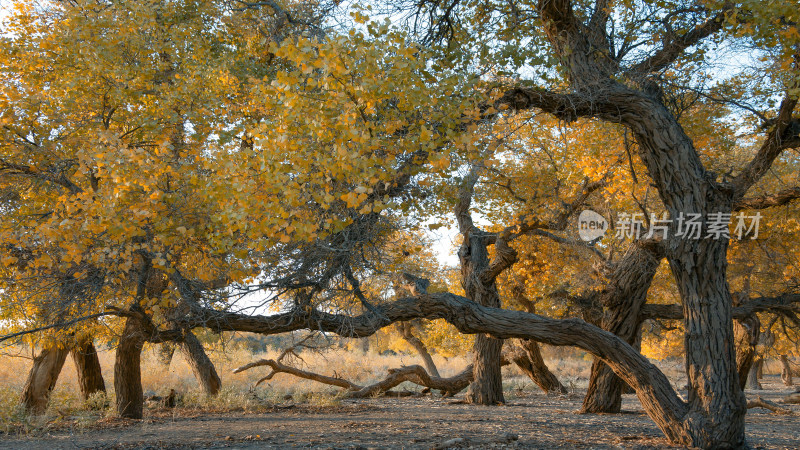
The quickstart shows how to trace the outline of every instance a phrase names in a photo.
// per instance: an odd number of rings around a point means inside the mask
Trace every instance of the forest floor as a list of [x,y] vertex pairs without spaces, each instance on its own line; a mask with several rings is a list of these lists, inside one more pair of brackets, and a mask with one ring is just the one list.
[[[580,407],[583,389],[564,396],[548,396],[528,388],[508,391],[506,406],[484,407],[458,403],[458,399],[430,397],[390,399],[342,400],[327,405],[295,404],[290,400],[256,412],[240,411],[211,412],[192,409],[148,409],[144,421],[131,421],[109,418],[100,420],[91,426],[62,426],[20,434],[0,435],[0,448],[27,449],[86,448],[122,449],[137,448],[315,448],[352,449],[385,448],[432,448],[621,449],[656,449],[679,448],[668,445],[659,430],[645,414],[634,395],[624,395],[623,414],[607,415],[580,415],[574,413]],[[747,433],[752,448],[774,449],[800,449],[800,405],[786,405],[794,411],[795,415],[779,415],[760,408],[749,409],[747,416]],[[794,389],[784,387],[775,375],[763,379],[764,390],[747,392],[748,398],[759,397],[777,402]]]

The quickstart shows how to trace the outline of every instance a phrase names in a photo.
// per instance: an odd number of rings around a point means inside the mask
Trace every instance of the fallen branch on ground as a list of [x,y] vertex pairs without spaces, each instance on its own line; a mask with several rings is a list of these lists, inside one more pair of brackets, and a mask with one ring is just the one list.
[[747,400],[747,409],[758,407],[767,409],[775,413],[780,414],[793,415],[794,413],[792,410],[781,406],[771,401],[766,400],[759,396],[754,400]]
[[[271,369],[270,373],[258,381],[256,385],[272,379],[277,373],[286,373],[301,378],[343,388],[347,391],[343,397],[348,398],[365,398],[377,396],[404,396],[411,395],[415,393],[390,391],[395,387],[406,381],[423,387],[429,390],[440,390],[445,397],[450,397],[467,388],[473,379],[473,368],[471,364],[457,374],[449,378],[431,376],[422,366],[417,365],[405,366],[388,370],[388,376],[381,381],[365,386],[358,385],[342,378],[323,375],[303,370],[284,364],[279,360],[263,359],[237,368],[232,372],[239,373],[254,367],[267,366]],[[501,364],[505,365],[509,362],[504,358]]]

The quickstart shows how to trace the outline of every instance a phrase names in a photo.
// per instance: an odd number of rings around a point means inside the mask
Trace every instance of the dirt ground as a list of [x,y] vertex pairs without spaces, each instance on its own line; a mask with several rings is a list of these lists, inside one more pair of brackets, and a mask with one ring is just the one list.
[[[311,448],[319,449],[442,448],[611,449],[656,449],[679,448],[668,445],[655,425],[644,413],[635,396],[626,394],[623,405],[624,413],[615,415],[580,415],[573,413],[579,408],[583,392],[576,392],[568,396],[547,396],[541,393],[516,391],[509,393],[506,406],[484,407],[456,403],[457,399],[424,398],[376,399],[346,401],[334,406],[283,405],[258,414],[231,412],[214,414],[182,411],[150,410],[143,421],[108,420],[99,426],[86,429],[63,429],[31,435],[0,436],[0,448],[19,449],[54,449],[95,448],[112,449],[145,448]],[[800,405],[793,405],[794,416],[774,414],[758,407],[748,411],[747,430],[749,442],[754,448],[773,449],[800,449]],[[777,401],[792,390],[785,388],[772,380],[767,380],[765,391],[747,392],[749,399],[759,395],[768,400]]]

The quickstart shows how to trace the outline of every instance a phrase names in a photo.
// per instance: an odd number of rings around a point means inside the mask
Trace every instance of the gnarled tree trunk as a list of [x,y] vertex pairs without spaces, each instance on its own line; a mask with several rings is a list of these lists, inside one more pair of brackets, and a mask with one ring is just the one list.
[[[467,298],[483,306],[500,307],[500,299],[495,280],[497,274],[490,275],[490,261],[487,249],[489,242],[489,235],[476,227],[473,223],[469,212],[473,190],[478,177],[474,168],[465,181],[465,186],[462,190],[456,208],[456,214],[459,224],[459,228],[464,240],[458,253],[461,267],[461,278]],[[503,341],[484,334],[478,334],[475,339],[473,372],[474,378],[467,391],[465,399],[468,403],[492,405],[505,403],[502,387],[501,360]]]
[[[735,355],[732,310],[732,299],[726,278],[728,238],[702,237],[698,239],[685,236],[670,238],[667,248],[667,257],[681,295],[684,319],[685,364],[689,387],[688,397],[689,409],[684,422],[686,426],[683,442],[698,447],[738,448],[746,445],[744,422],[746,411],[746,400],[740,386]],[[642,157],[657,185],[663,201],[673,218],[692,213],[699,213],[705,221],[714,213],[732,213],[732,198],[707,180],[707,175],[690,141],[662,105],[654,110],[643,116],[634,127],[639,127],[637,139],[640,145]],[[675,147],[684,147],[675,160],[664,160],[663,154],[673,154]],[[670,230],[677,232],[675,225]]]
[[193,333],[187,332],[184,339],[180,344],[181,349],[202,389],[205,394],[213,396],[218,394],[221,386],[221,381],[217,373],[213,364],[205,352],[201,343]]
[[[605,288],[596,295],[595,302],[604,307],[604,312],[600,325],[602,329],[612,332],[631,345],[635,345],[640,334],[641,322],[640,312],[647,299],[647,293],[663,256],[661,246],[651,243],[636,243],[631,246],[623,257],[610,268],[609,280]],[[627,386],[604,362],[596,358],[592,365],[589,385],[580,413],[619,413],[621,406],[621,395]]]
[[54,345],[43,348],[41,352],[34,358],[33,365],[31,369],[22,394],[21,402],[27,412],[33,414],[40,414],[44,413],[47,407],[50,395],[56,384],[59,375],[62,369],[69,351]]
[[87,400],[93,394],[97,392],[106,392],[105,385],[97,352],[91,339],[86,339],[79,342],[70,352],[77,370],[78,382],[83,400]]
[[475,357],[473,371],[474,380],[470,385],[465,398],[468,403],[491,405],[505,403],[502,387],[502,376],[500,366],[500,358],[502,351],[503,341],[484,334],[477,334],[475,341]]
[[116,406],[118,415],[124,418],[141,419],[143,415],[143,391],[141,379],[141,354],[144,343],[144,338],[138,318],[130,317],[126,319],[125,326],[117,347],[114,371],[114,382],[116,398]]

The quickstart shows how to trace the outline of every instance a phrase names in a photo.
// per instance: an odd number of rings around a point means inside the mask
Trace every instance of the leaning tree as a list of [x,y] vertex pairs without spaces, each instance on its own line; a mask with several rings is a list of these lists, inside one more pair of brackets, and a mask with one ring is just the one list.
[[[399,321],[443,318],[465,333],[484,334],[485,357],[497,353],[491,339],[517,338],[580,347],[595,355],[636,392],[646,412],[673,443],[709,448],[744,447],[745,398],[739,386],[734,345],[734,307],[727,281],[728,237],[710,234],[709,223],[751,202],[747,196],[789,148],[797,147],[797,11],[788,2],[766,7],[758,2],[502,2],[416,1],[413,10],[427,49],[383,22],[370,22],[360,10],[352,16],[363,25],[342,32],[309,27],[305,34],[265,38],[263,24],[309,26],[302,9],[286,9],[272,2],[175,2],[148,11],[149,6],[61,4],[38,21],[20,21],[19,36],[2,41],[13,82],[4,84],[2,186],[14,194],[13,222],[2,231],[3,244],[31,255],[24,268],[73,270],[72,277],[86,276],[81,262],[112,270],[105,278],[123,297],[99,296],[90,311],[125,318],[116,367],[128,384],[118,386],[118,408],[123,415],[141,416],[141,388],[137,363],[143,341],[161,342],[197,327],[271,334],[308,328],[359,338]],[[580,184],[556,222],[525,214],[484,231],[469,216],[475,172],[454,181],[453,166],[485,154],[480,134],[491,121],[532,112],[542,112],[566,123],[598,119],[627,129],[662,205],[672,219],[698,214],[703,228],[699,240],[677,236],[676,220],[656,235],[680,293],[689,391],[687,402],[677,395],[665,376],[623,338],[580,320],[560,320],[498,308],[496,278],[518,258],[510,243],[522,235],[557,231],[597,187],[591,182]],[[468,296],[429,291],[421,277],[401,276],[408,295],[388,303],[370,294],[368,283],[392,269],[384,263],[388,240],[399,227],[423,221],[452,184],[462,187],[452,201],[464,240],[461,258]],[[674,100],[689,89],[764,118],[762,136],[722,176],[712,172],[713,161],[731,155],[709,151],[687,132]],[[260,316],[235,307],[231,293],[269,292],[281,313]],[[755,53],[736,74],[715,72],[713,64],[728,47]],[[478,369],[471,397],[492,400],[485,389],[497,389],[494,356]],[[152,302],[153,282],[168,282],[169,303]],[[66,77],[27,78],[39,65]],[[798,196],[797,190],[761,197],[767,204]],[[32,183],[21,194],[13,182],[22,179]],[[39,96],[25,96],[25,90],[39,86]],[[712,89],[701,83],[709,77],[718,81]],[[20,258],[3,260],[13,271]]]

